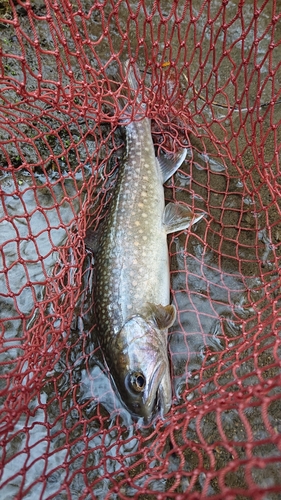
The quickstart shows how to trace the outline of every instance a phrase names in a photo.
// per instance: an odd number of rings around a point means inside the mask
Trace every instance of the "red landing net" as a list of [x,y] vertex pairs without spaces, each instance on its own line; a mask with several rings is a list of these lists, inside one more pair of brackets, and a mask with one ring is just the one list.
[[[203,499],[281,499],[281,295],[280,272],[281,227],[280,197],[281,101],[281,17],[279,1],[135,1],[41,0],[21,2],[0,1],[0,78],[0,249],[1,499]],[[206,212],[204,219],[189,230],[169,236],[171,263],[171,294],[179,314],[169,337],[174,401],[166,418],[146,427],[135,423],[116,397],[107,377],[97,365],[98,346],[95,340],[92,289],[92,255],[85,245],[86,229],[104,218],[124,149],[124,135],[118,124],[118,96],[121,89],[112,84],[122,72],[121,63],[128,58],[138,63],[144,84],[143,99],[147,101],[155,146],[170,151],[186,144],[188,158],[166,187],[165,196]],[[127,84],[124,78],[120,88],[125,92]],[[134,114],[137,103],[132,95]]]

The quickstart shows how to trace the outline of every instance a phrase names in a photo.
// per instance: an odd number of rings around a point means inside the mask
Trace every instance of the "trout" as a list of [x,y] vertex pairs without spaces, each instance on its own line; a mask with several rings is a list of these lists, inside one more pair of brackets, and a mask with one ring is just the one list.
[[[110,204],[108,214],[102,228],[98,249],[95,253],[96,281],[94,292],[98,339],[114,385],[127,409],[135,416],[142,417],[149,422],[156,414],[165,415],[170,409],[172,400],[171,381],[167,343],[168,328],[172,326],[176,317],[175,306],[170,304],[169,255],[168,257],[167,234],[184,229],[200,219],[204,214],[194,214],[185,205],[169,203],[165,206],[163,184],[175,172],[185,159],[186,150],[182,149],[174,155],[162,155],[156,159],[152,140],[150,120],[145,116],[145,107],[140,102],[141,118],[125,126],[126,132],[126,153],[122,164],[119,169],[117,183]],[[128,62],[124,65],[130,90],[138,92],[140,77],[137,67],[129,66]]]

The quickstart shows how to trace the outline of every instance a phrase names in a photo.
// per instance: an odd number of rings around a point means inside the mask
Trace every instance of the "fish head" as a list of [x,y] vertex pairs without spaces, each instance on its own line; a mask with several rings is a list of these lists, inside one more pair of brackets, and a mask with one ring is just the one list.
[[167,334],[169,326],[175,321],[175,308],[171,305],[164,307],[160,305],[148,304],[143,315],[135,315],[128,319],[119,332],[116,339],[119,353],[113,361],[114,367],[114,381],[121,397],[128,410],[134,415],[142,417],[149,422],[156,414],[164,415],[169,411],[172,397],[170,371],[167,348]]

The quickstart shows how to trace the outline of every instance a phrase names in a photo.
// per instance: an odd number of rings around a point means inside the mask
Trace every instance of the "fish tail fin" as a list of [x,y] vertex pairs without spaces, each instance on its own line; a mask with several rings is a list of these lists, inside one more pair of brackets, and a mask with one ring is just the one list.
[[123,63],[123,67],[125,74],[126,79],[128,82],[130,90],[138,91],[140,86],[141,78],[140,72],[138,67],[137,64],[130,64],[130,60],[128,59]]
[[122,64],[123,68],[124,78],[123,83],[127,84],[125,94],[120,94],[118,98],[118,105],[121,112],[120,121],[123,125],[134,120],[138,120],[142,119],[146,117],[146,113],[147,107],[144,101],[144,87],[139,69],[136,63],[132,65],[128,59]]

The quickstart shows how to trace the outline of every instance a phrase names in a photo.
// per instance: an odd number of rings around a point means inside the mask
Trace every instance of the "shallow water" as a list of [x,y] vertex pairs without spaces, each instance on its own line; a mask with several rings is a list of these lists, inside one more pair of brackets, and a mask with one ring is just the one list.
[[[242,5],[244,28],[235,2],[228,2],[225,14],[226,31],[222,29],[222,14],[213,22],[214,30],[206,22],[208,16],[215,17],[222,4],[213,0],[208,13],[193,6],[189,13],[199,17],[189,31],[187,47],[181,47],[178,63],[188,62],[180,79],[192,120],[187,161],[167,185],[166,196],[205,211],[206,217],[190,230],[170,236],[172,298],[179,314],[169,337],[174,396],[173,409],[164,421],[158,420],[148,427],[134,421],[122,405],[99,364],[101,357],[95,340],[92,310],[92,254],[88,253],[71,251],[68,239],[86,202],[88,213],[103,215],[99,204],[108,200],[108,190],[114,186],[117,152],[104,167],[103,162],[115,145],[120,147],[120,133],[116,133],[114,142],[109,126],[100,133],[101,150],[98,161],[95,156],[97,138],[89,137],[74,151],[79,152],[81,163],[89,157],[99,165],[98,186],[89,188],[89,195],[78,193],[81,183],[79,171],[60,181],[57,177],[6,172],[0,179],[3,218],[0,222],[0,237],[10,290],[4,272],[0,273],[1,307],[0,313],[5,351],[1,352],[3,397],[5,402],[5,389],[17,388],[18,401],[11,397],[10,410],[5,422],[2,455],[5,465],[1,481],[3,498],[56,499],[105,498],[133,497],[140,491],[166,492],[170,489],[179,493],[194,490],[210,496],[221,491],[217,478],[220,471],[225,470],[224,485],[249,489],[243,464],[246,459],[272,458],[272,463],[251,462],[249,469],[256,484],[265,487],[280,484],[277,435],[280,431],[280,390],[275,386],[280,370],[276,361],[280,355],[279,331],[280,287],[278,264],[281,225],[278,199],[273,198],[272,188],[279,192],[274,162],[266,172],[262,160],[273,161],[277,144],[281,144],[280,130],[271,128],[281,119],[281,106],[256,108],[254,118],[247,108],[271,101],[273,84],[268,79],[270,65],[275,68],[279,63],[278,46],[267,56],[272,37],[267,27],[272,15],[272,4],[264,5],[256,22],[255,47],[252,11],[247,3]],[[178,32],[174,30],[171,44],[165,45],[165,31],[147,33],[147,54],[137,43],[134,27],[130,47],[143,69],[150,53],[158,62],[172,60],[178,50]],[[93,120],[80,125],[78,121],[60,136],[56,136],[51,145],[56,155],[67,150],[69,140],[77,142]],[[12,144],[1,114],[1,158],[18,158],[18,145]],[[42,53],[44,79],[59,80],[56,57]],[[40,43],[46,50],[54,48],[48,23],[43,18],[37,22]],[[102,31],[99,13],[93,11],[87,26],[89,38],[96,43]],[[70,60],[78,85],[90,76],[84,74],[85,60],[71,55]],[[28,164],[39,162],[35,149],[22,139],[21,146]],[[21,54],[20,46],[12,42],[13,33],[3,39],[3,52]],[[62,30],[72,51],[75,44],[71,25],[64,25]],[[101,62],[108,62],[109,46],[106,41],[98,47]],[[10,58],[9,69],[22,78],[20,61]],[[159,71],[145,76],[148,87],[153,82],[157,94]],[[40,144],[42,159],[49,158],[50,137]],[[44,122],[48,135],[62,117],[59,112],[51,121]],[[120,28],[125,31],[128,12],[120,4]],[[201,66],[202,54],[207,54],[217,28],[217,38],[210,57]],[[29,65],[37,58],[35,48],[29,43],[26,56]],[[120,47],[120,34],[113,28],[109,33],[114,47]],[[38,83],[29,72],[27,89],[32,92]],[[20,21],[27,35],[33,36],[27,17]],[[187,14],[177,29],[185,34],[189,18]],[[227,81],[235,66],[240,69],[234,83]],[[88,180],[92,169],[83,167],[83,181]],[[4,96],[14,102],[19,97],[6,90]],[[255,127],[256,150],[252,146],[253,122],[260,124]],[[36,2],[37,14],[45,14],[44,5]],[[65,88],[70,80],[64,70],[61,77]],[[177,6],[178,16],[184,15],[183,1]],[[24,124],[27,135],[31,137],[35,129]],[[223,46],[231,57],[220,60]],[[120,58],[128,58],[127,41]],[[83,9],[90,11],[93,3],[83,2]],[[107,69],[114,75],[117,70],[115,62]],[[154,133],[155,144],[161,142],[161,134]],[[65,63],[68,55],[61,46],[61,56]],[[219,105],[207,104],[208,96],[215,100]],[[159,5],[166,16],[171,8]],[[59,277],[69,265],[69,276]],[[47,276],[53,278],[48,282],[54,294],[45,285]],[[71,295],[76,283],[81,284],[80,289]],[[103,12],[110,13],[113,7],[108,4]],[[92,65],[98,69],[98,61],[89,59]],[[95,104],[89,110],[94,121]],[[242,55],[249,57],[240,68]],[[176,93],[169,100],[176,106]],[[278,26],[272,40],[278,41]],[[104,140],[106,134],[111,134],[107,146]],[[77,117],[78,110],[73,106],[73,117]],[[205,472],[198,472],[198,463]]]

